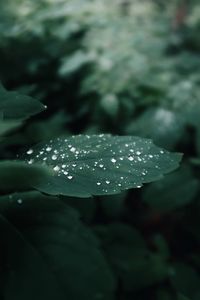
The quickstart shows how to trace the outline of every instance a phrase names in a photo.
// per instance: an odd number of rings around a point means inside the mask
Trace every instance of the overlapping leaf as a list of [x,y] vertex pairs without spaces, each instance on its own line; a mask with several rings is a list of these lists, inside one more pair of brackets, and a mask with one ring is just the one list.
[[112,273],[106,262],[104,257],[100,250],[98,241],[89,229],[82,225],[76,211],[53,197],[43,196],[36,192],[14,194],[7,197],[0,197],[0,213],[1,251],[4,251],[4,260],[2,263],[4,270],[4,283],[3,294],[6,300],[19,299],[23,300],[54,299],[64,300],[65,299],[75,300],[90,299],[96,299],[109,300],[113,299],[113,293],[115,285]]
[[41,191],[51,194],[61,194],[73,196],[87,197],[92,195],[111,194],[119,193],[122,190],[141,187],[143,183],[150,182],[159,179],[165,174],[177,168],[181,158],[180,154],[172,154],[156,146],[149,140],[137,137],[125,136],[120,137],[100,134],[102,135],[80,135],[67,138],[59,138],[49,141],[49,143],[40,145],[28,150],[24,158],[28,164],[32,165],[36,163],[47,165],[54,170],[54,176],[49,177],[49,181],[33,186]]
[[19,127],[22,122],[29,117],[42,111],[46,108],[45,107],[44,105],[38,101],[28,96],[17,93],[19,92],[11,91],[7,91],[0,83],[0,124],[1,128],[0,130],[0,134],[3,134],[12,129]]
[[24,119],[40,112],[45,109],[45,106],[38,101],[26,95],[22,95],[17,92],[11,91],[7,91],[1,84],[0,86],[0,111],[5,119],[16,119],[14,120]]
[[43,166],[36,164],[32,166],[29,166],[23,162],[19,161],[10,161],[4,160],[6,161],[0,161],[0,192],[7,193],[7,192],[16,191],[30,190],[36,184],[40,183],[41,181],[48,180],[48,179],[52,172],[52,170],[46,166]]

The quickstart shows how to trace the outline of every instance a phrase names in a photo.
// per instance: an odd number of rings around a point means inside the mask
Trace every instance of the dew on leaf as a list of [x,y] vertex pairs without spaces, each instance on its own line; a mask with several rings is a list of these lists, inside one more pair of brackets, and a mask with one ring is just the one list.
[[142,186],[141,185],[137,185],[137,188],[141,188]]
[[76,150],[77,149],[73,147],[69,150],[72,152],[75,152]]
[[112,163],[116,163],[116,159],[112,158],[111,161]]
[[127,158],[131,161],[135,160],[134,159],[134,157],[130,156]]
[[28,155],[31,155],[33,152],[32,148],[31,150],[30,148],[27,152]]
[[136,151],[137,156],[138,155],[141,155],[141,152],[140,151]]
[[55,170],[53,171],[59,171],[60,169],[60,167],[59,166],[55,166],[53,169]]
[[33,164],[34,162],[33,158],[32,160],[31,158],[28,162],[28,164]]
[[[33,148],[33,152],[29,155],[26,151],[25,159],[28,164],[37,163],[46,165],[55,171],[52,176],[53,178],[48,186],[53,186],[55,180],[55,187],[58,194],[61,193],[68,195],[96,195],[104,193],[110,194],[119,192],[122,190],[133,187],[140,188],[143,183],[150,182],[161,177],[164,174],[176,168],[180,160],[180,154],[172,154],[157,147],[149,140],[142,138],[131,136],[120,137],[101,134],[102,135],[93,135],[89,136],[79,135],[66,138],[59,138],[52,140],[47,144],[37,146]],[[48,193],[49,188],[45,188]]]
[[52,160],[56,160],[57,158],[57,156],[56,155],[52,155]]

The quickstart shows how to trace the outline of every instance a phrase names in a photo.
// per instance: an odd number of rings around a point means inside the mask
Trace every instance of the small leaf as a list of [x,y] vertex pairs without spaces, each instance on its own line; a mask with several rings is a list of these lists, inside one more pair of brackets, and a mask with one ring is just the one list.
[[1,84],[0,86],[0,114],[2,114],[4,120],[5,119],[14,119],[15,121],[19,120],[23,120],[27,118],[44,110],[45,106],[38,101],[30,97],[31,96],[22,95],[17,92],[11,91],[7,91]]
[[62,76],[67,76],[77,71],[91,61],[91,59],[89,55],[81,50],[77,50],[73,55],[69,56],[62,61],[62,64],[59,70],[59,75]]
[[59,138],[52,140],[47,144],[39,145],[36,147],[28,150],[24,158],[29,164],[37,163],[46,165],[50,167],[54,170],[54,176],[50,177],[48,182],[35,185],[36,188],[49,194],[60,194],[72,196],[88,197],[92,195],[115,194],[123,190],[131,188],[139,188],[144,183],[150,182],[162,178],[164,174],[176,169],[181,159],[181,154],[172,154],[155,146],[152,142],[153,141],[137,137],[125,136],[124,137],[105,135],[80,135],[67,138]]

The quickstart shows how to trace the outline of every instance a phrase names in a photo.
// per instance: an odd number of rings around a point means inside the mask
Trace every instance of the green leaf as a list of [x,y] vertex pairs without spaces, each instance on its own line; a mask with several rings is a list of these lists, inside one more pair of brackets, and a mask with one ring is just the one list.
[[150,182],[162,178],[164,174],[176,169],[181,159],[181,154],[172,154],[164,150],[157,147],[149,140],[137,137],[125,136],[124,137],[105,135],[91,135],[93,136],[83,135],[74,136],[67,138],[59,138],[52,140],[48,143],[39,145],[29,150],[23,159],[30,164],[38,163],[46,165],[50,167],[54,170],[54,176],[50,177],[48,182],[35,185],[36,188],[49,194],[60,194],[72,196],[87,197],[93,195],[114,194],[118,193],[122,190],[141,187],[143,183]]
[[49,176],[51,176],[52,172],[52,170],[46,166],[42,166],[37,164],[31,166],[26,164],[25,162],[17,161],[0,161],[0,191],[6,193],[6,192],[17,191],[21,191],[31,189],[36,185],[41,182],[48,180]]
[[74,54],[70,56],[69,56],[62,61],[62,64],[59,70],[59,75],[62,76],[67,76],[77,71],[87,64],[87,63],[91,62],[91,59],[87,52],[86,54],[81,50],[77,50],[79,51],[74,52]]
[[152,207],[157,209],[161,211],[169,211],[186,205],[193,201],[199,189],[199,181],[193,176],[191,169],[187,166],[185,166],[180,169],[172,174],[165,175],[166,177],[159,181],[151,184],[147,187],[143,194],[143,200],[147,203]]
[[6,300],[19,299],[23,300],[52,299],[64,300],[65,299],[75,300],[90,299],[96,299],[109,300],[113,299],[113,295],[115,284],[112,273],[106,262],[104,257],[100,251],[99,242],[89,229],[82,224],[76,211],[63,203],[56,198],[41,195],[36,192],[27,193],[14,194],[9,197],[0,197],[0,212],[4,217],[0,219],[1,237],[1,248],[5,249],[4,272],[5,289],[4,292]]
[[45,106],[38,101],[34,99],[29,96],[19,94],[18,92],[8,91],[1,85],[0,86],[0,114],[2,114],[4,120],[5,119],[12,119],[15,121],[19,120],[23,120],[27,118],[44,110]]

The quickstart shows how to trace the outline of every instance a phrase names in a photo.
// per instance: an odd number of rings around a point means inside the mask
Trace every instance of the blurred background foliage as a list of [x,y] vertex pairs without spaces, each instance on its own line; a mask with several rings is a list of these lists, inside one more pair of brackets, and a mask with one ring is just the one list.
[[[36,98],[48,106],[48,110],[26,122],[17,129],[9,131],[0,141],[0,156],[5,159],[15,158],[16,153],[38,142],[62,135],[107,132],[123,135],[135,135],[152,138],[156,144],[172,151],[179,151],[185,154],[182,168],[158,182],[150,184],[140,190],[125,192],[120,195],[85,199],[63,197],[62,201],[80,213],[82,221],[93,233],[100,242],[101,250],[112,272],[106,275],[112,283],[107,298],[101,293],[97,293],[94,299],[147,300],[200,300],[200,207],[199,202],[200,154],[200,4],[198,0],[167,1],[161,0],[108,0],[0,0],[0,78],[4,86],[10,90],[17,90]],[[25,219],[21,224],[16,215],[19,209],[8,212],[10,221],[30,238],[24,227],[29,220]],[[80,294],[73,295],[75,288],[68,298],[77,300],[93,296],[88,283],[84,292],[80,287]],[[26,200],[33,196],[24,194],[14,197]],[[3,207],[5,200],[2,195],[2,213],[7,214],[8,208]],[[74,264],[80,264],[78,270],[82,268],[80,260],[74,255]],[[69,283],[77,288],[76,275]],[[39,205],[41,196],[34,195],[35,202]],[[36,299],[30,297],[28,289],[23,299]],[[8,292],[6,300],[15,299]],[[99,276],[105,276],[105,272],[101,270]],[[29,201],[28,212],[33,201]],[[46,228],[47,232],[51,234],[51,228]],[[25,208],[21,215],[28,213]],[[55,223],[60,218],[56,214]],[[45,293],[42,299],[48,299]],[[65,274],[60,276],[62,282]]]

